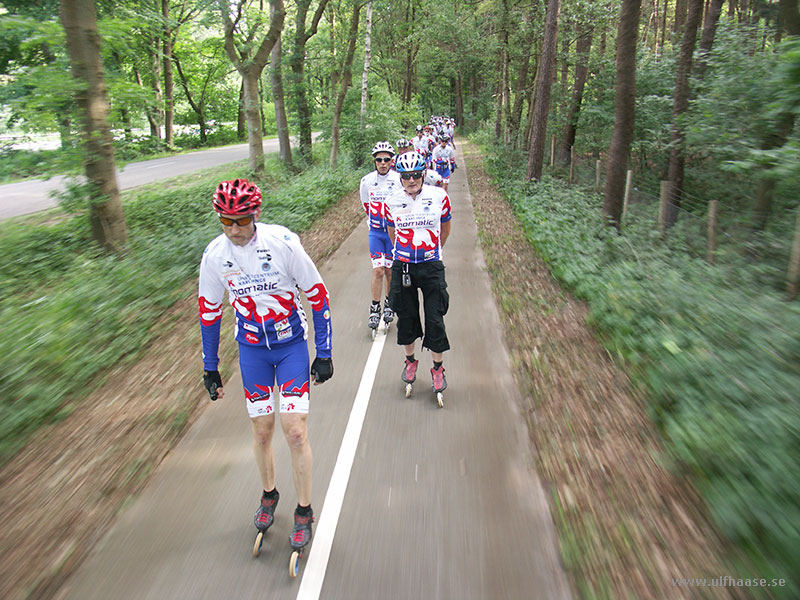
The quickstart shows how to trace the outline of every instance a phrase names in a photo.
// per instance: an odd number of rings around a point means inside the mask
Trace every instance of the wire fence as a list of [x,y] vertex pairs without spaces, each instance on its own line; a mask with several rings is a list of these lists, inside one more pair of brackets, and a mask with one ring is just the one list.
[[[800,207],[792,214],[770,216],[782,219],[790,217],[791,223],[773,231],[755,225],[763,215],[752,209],[745,211],[712,198],[704,198],[687,189],[673,189],[668,181],[659,181],[656,176],[628,171],[621,227],[628,233],[635,235],[637,231],[656,230],[672,249],[685,252],[714,264],[734,268],[757,263],[762,277],[778,287],[785,287],[790,300],[797,298],[800,285]],[[568,165],[557,161],[551,153],[549,157],[549,174],[597,193],[601,203],[605,185],[605,161],[593,156],[580,156],[573,152]]]

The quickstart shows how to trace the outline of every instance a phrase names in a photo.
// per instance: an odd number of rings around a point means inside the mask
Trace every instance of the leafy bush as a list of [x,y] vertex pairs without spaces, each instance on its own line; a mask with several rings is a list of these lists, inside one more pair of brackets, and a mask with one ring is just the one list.
[[598,197],[546,178],[539,184],[518,181],[519,168],[512,168],[498,157],[489,157],[485,165],[519,217],[529,240],[557,278],[590,305],[590,320],[611,352],[632,367],[634,376],[647,391],[651,415],[660,428],[674,468],[688,473],[701,493],[717,527],[745,552],[749,563],[741,566],[743,574],[789,579],[788,587],[770,589],[778,597],[795,599],[800,593],[800,366],[800,306],[782,301],[777,293],[757,284],[758,276],[730,276],[730,272],[671,249],[657,238],[655,222],[632,219],[623,236],[603,225]]
[[[6,324],[0,332],[0,342],[6,356],[0,374],[0,384],[5,392],[0,403],[0,458],[4,459],[17,449],[31,431],[63,408],[67,400],[78,400],[94,378],[108,368],[133,357],[157,332],[152,329],[167,308],[187,293],[185,286],[196,274],[204,246],[221,231],[210,205],[210,194],[220,179],[241,176],[241,170],[227,169],[192,184],[171,187],[164,184],[129,193],[124,205],[130,240],[124,255],[106,256],[92,243],[85,217],[76,216],[53,225],[0,224],[0,250],[7,258],[0,271],[0,316]],[[360,175],[347,167],[334,172],[322,167],[296,177],[285,172],[276,158],[267,159],[267,176],[257,182],[265,191],[264,220],[302,231],[333,202],[356,187]]]

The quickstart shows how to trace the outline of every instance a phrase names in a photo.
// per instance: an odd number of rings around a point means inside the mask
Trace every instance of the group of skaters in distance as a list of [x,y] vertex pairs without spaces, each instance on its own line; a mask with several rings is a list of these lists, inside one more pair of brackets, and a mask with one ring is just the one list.
[[[272,443],[276,411],[290,451],[294,483],[298,500],[290,542],[292,549],[290,575],[297,575],[297,561],[312,536],[313,513],[311,506],[312,454],[306,429],[310,400],[309,384],[320,385],[333,376],[331,311],[328,291],[317,269],[295,233],[280,225],[260,223],[262,194],[256,185],[244,179],[221,182],[213,193],[212,204],[223,230],[205,249],[199,270],[199,307],[205,387],[213,401],[224,396],[218,354],[224,293],[235,310],[235,329],[242,383],[253,436],[255,457],[264,490],[254,519],[258,531],[253,555],[258,555],[264,533],[272,525],[279,495],[275,487],[275,463]],[[397,343],[404,348],[405,358],[401,376],[408,397],[417,374],[416,339],[432,353],[431,384],[440,406],[446,383],[442,354],[450,348],[443,320],[450,304],[441,252],[451,232],[451,210],[447,189],[451,171],[457,168],[452,141],[454,121],[446,117],[432,117],[427,125],[417,127],[415,138],[397,140],[397,153],[389,141],[377,141],[371,152],[375,168],[360,181],[360,198],[368,218],[368,236],[372,273],[368,325],[374,334],[383,318],[386,329],[397,316]],[[316,356],[311,364],[307,344],[308,325],[298,290],[305,294],[312,308]],[[419,289],[422,295],[424,326],[420,314]],[[385,289],[383,311],[380,299]]]

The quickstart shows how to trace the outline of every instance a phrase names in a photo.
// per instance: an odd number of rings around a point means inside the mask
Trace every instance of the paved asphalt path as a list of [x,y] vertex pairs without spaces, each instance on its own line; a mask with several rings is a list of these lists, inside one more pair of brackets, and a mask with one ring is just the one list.
[[444,409],[438,408],[430,387],[430,352],[418,353],[421,368],[411,399],[405,399],[400,376],[404,352],[396,345],[395,328],[372,342],[366,330],[370,274],[366,224],[360,225],[320,270],[332,296],[335,378],[313,389],[309,436],[314,454],[314,487],[311,500],[316,514],[315,536],[295,580],[288,577],[289,537],[296,498],[291,480],[288,449],[280,431],[276,431],[277,486],[282,495],[274,526],[268,532],[259,559],[251,556],[255,531],[252,520],[261,491],[254,460],[240,380],[233,366],[223,366],[227,397],[211,405],[154,473],[150,483],[96,546],[84,565],[66,584],[57,597],[77,600],[100,599],[335,599],[426,600],[567,599],[571,595],[559,562],[553,524],[529,448],[528,434],[517,410],[518,393],[501,339],[501,329],[477,235],[465,170],[456,170],[450,188],[453,216],[452,234],[444,253],[451,304],[446,320],[452,348],[445,356],[448,381]]
[[[158,180],[193,172],[248,158],[248,144],[241,144],[127,164],[123,169],[117,171],[118,185],[123,190],[151,183]],[[52,191],[63,190],[65,178],[60,175],[47,179],[40,179],[8,184],[0,185],[0,220],[53,208],[59,204],[51,196]],[[263,145],[265,154],[279,151],[277,138],[264,140]],[[320,134],[314,133],[314,138]]]

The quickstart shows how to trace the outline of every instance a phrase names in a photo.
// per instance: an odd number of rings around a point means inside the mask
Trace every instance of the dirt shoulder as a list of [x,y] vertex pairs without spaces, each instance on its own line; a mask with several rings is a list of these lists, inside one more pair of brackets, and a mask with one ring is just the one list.
[[[103,384],[81,401],[74,403],[67,417],[42,429],[0,471],[0,599],[50,598],[78,566],[125,506],[146,484],[150,475],[210,401],[202,387],[199,331],[196,314],[196,282],[187,282],[185,298],[172,307],[159,324],[164,333],[140,353],[141,358],[106,375]],[[315,222],[313,228],[301,235],[305,247],[317,265],[330,256],[360,221],[364,213],[356,192],[342,199]],[[223,364],[235,368],[235,350],[232,336],[222,336],[220,354]]]
[[570,575],[577,598],[740,598],[725,588],[694,588],[675,586],[672,578],[713,578],[725,575],[721,544],[702,513],[700,500],[687,482],[662,464],[663,451],[656,431],[624,372],[608,356],[586,323],[587,307],[562,290],[551,276],[545,264],[535,254],[510,206],[495,189],[481,166],[477,147],[464,143],[469,182],[481,241],[516,378],[524,399],[521,411],[527,418],[560,540],[562,559]]

